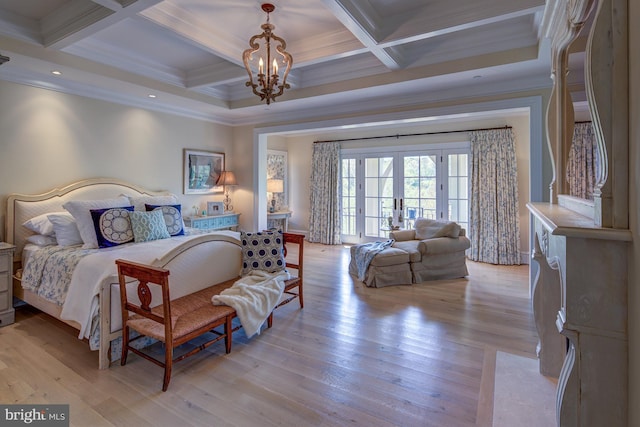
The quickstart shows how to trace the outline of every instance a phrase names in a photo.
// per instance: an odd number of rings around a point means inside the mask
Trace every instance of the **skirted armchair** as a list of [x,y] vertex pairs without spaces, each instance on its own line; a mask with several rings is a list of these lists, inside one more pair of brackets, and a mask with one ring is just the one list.
[[415,224],[415,229],[407,230],[399,230],[390,232],[390,238],[396,240],[392,247],[408,252],[413,284],[430,280],[449,279],[464,277],[468,275],[465,251],[470,248],[470,241],[466,236],[465,230],[456,223],[431,220],[423,218],[417,218]]

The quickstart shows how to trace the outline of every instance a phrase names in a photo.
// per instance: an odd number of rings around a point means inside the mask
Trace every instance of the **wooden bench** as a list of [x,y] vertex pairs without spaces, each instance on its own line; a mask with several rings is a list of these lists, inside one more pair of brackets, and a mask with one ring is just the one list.
[[[173,363],[177,362],[200,351],[224,338],[226,354],[230,353],[232,345],[232,333],[242,326],[232,327],[232,321],[237,315],[236,310],[229,306],[212,304],[212,297],[233,285],[239,278],[229,280],[172,300],[170,296],[169,270],[129,261],[118,259],[116,263],[118,271],[123,325],[121,365],[125,365],[129,350],[165,369],[162,391],[166,391],[170,382]],[[286,267],[297,270],[297,274],[285,281],[284,296],[276,308],[298,297],[301,309],[303,305],[302,281],[303,263],[304,235],[285,232],[283,249],[286,257],[287,252],[286,243],[293,243],[298,245],[297,261],[286,261]],[[160,360],[130,345],[143,336],[153,337],[165,344],[164,360]],[[174,348],[209,332],[214,336],[182,355],[174,357]],[[136,294],[140,303],[131,299],[131,294],[127,290],[127,283],[132,279],[137,281]],[[154,304],[151,286],[159,286],[161,302]],[[268,327],[272,327],[273,311],[267,319]],[[134,338],[130,338],[131,329],[141,335]],[[221,327],[223,331],[216,330]]]
[[[238,279],[233,279],[176,299],[171,300],[169,289],[169,270],[118,259],[116,263],[118,269],[123,323],[123,335],[121,365],[125,365],[128,353],[130,351],[164,368],[164,378],[162,390],[166,392],[171,378],[172,364],[199,352],[218,341],[224,339],[226,354],[231,351],[233,330],[231,321],[236,315],[234,308],[224,305],[213,305],[211,298],[231,286]],[[132,346],[131,343],[143,336],[151,337],[165,343],[164,362]],[[173,352],[175,348],[210,331],[214,337],[184,354],[174,358]],[[126,286],[128,277],[137,280],[137,296],[141,303],[135,303],[129,297]],[[162,303],[154,307],[150,285],[160,286]],[[140,334],[138,337],[130,339],[131,329]],[[223,326],[223,333],[215,329]]]

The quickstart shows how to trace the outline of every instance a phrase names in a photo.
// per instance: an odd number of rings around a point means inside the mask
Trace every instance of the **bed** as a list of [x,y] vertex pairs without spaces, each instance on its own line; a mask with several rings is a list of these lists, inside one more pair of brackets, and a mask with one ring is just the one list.
[[[150,264],[170,270],[171,294],[174,299],[210,285],[237,277],[241,269],[242,253],[238,233],[234,231],[207,232],[184,228],[184,235],[174,235],[142,242],[129,242],[110,247],[95,248],[84,245],[41,244],[40,240],[46,238],[22,225],[37,218],[50,217],[49,213],[64,213],[70,202],[81,205],[125,197],[137,211],[141,202],[150,210],[149,205],[171,205],[168,201],[178,199],[167,191],[154,192],[123,181],[99,178],[82,181],[38,195],[13,194],[8,196],[6,234],[8,242],[16,245],[13,289],[15,297],[76,328],[79,338],[87,341],[91,349],[98,351],[99,369],[108,368],[117,351],[111,351],[112,343],[115,348],[121,334],[120,300],[115,259],[120,258]],[[134,208],[125,206],[131,216]]]

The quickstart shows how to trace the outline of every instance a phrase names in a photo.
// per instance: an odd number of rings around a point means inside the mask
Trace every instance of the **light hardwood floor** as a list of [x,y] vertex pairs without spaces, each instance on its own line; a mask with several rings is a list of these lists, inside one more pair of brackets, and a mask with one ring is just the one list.
[[16,323],[0,329],[0,403],[69,403],[72,426],[345,426],[491,426],[493,402],[493,374],[497,350],[534,358],[537,339],[528,292],[528,266],[501,267],[469,262],[469,278],[379,289],[368,289],[348,275],[349,249],[307,243],[305,250],[305,309],[299,310],[297,300],[275,311],[274,326],[248,341],[241,330],[235,334],[232,352],[226,356],[223,342],[175,365],[170,386],[166,393],[161,392],[162,369],[132,354],[124,367],[117,364],[104,371],[97,370],[97,354],[88,350],[87,344],[77,339],[75,330],[27,307],[18,309]]

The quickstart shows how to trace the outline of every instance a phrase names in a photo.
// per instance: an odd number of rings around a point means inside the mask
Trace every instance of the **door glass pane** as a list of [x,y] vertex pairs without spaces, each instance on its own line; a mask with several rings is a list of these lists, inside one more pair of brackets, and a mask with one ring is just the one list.
[[357,159],[342,159],[341,176],[341,208],[341,227],[343,235],[356,235],[356,160]]
[[447,157],[449,167],[448,186],[448,206],[447,213],[449,221],[455,221],[468,231],[468,201],[469,197],[468,190],[468,154],[464,153],[460,154],[449,154]]
[[403,215],[405,219],[405,227],[412,228],[416,218],[421,217],[429,217],[431,206],[435,212],[436,198],[437,155],[408,155],[403,158],[403,170],[404,174],[403,187]]
[[394,188],[393,156],[384,156],[382,157],[370,157],[365,159],[365,192],[364,221],[365,227],[364,231],[365,237],[386,237],[386,232],[380,229],[386,224],[386,219],[393,210]]

